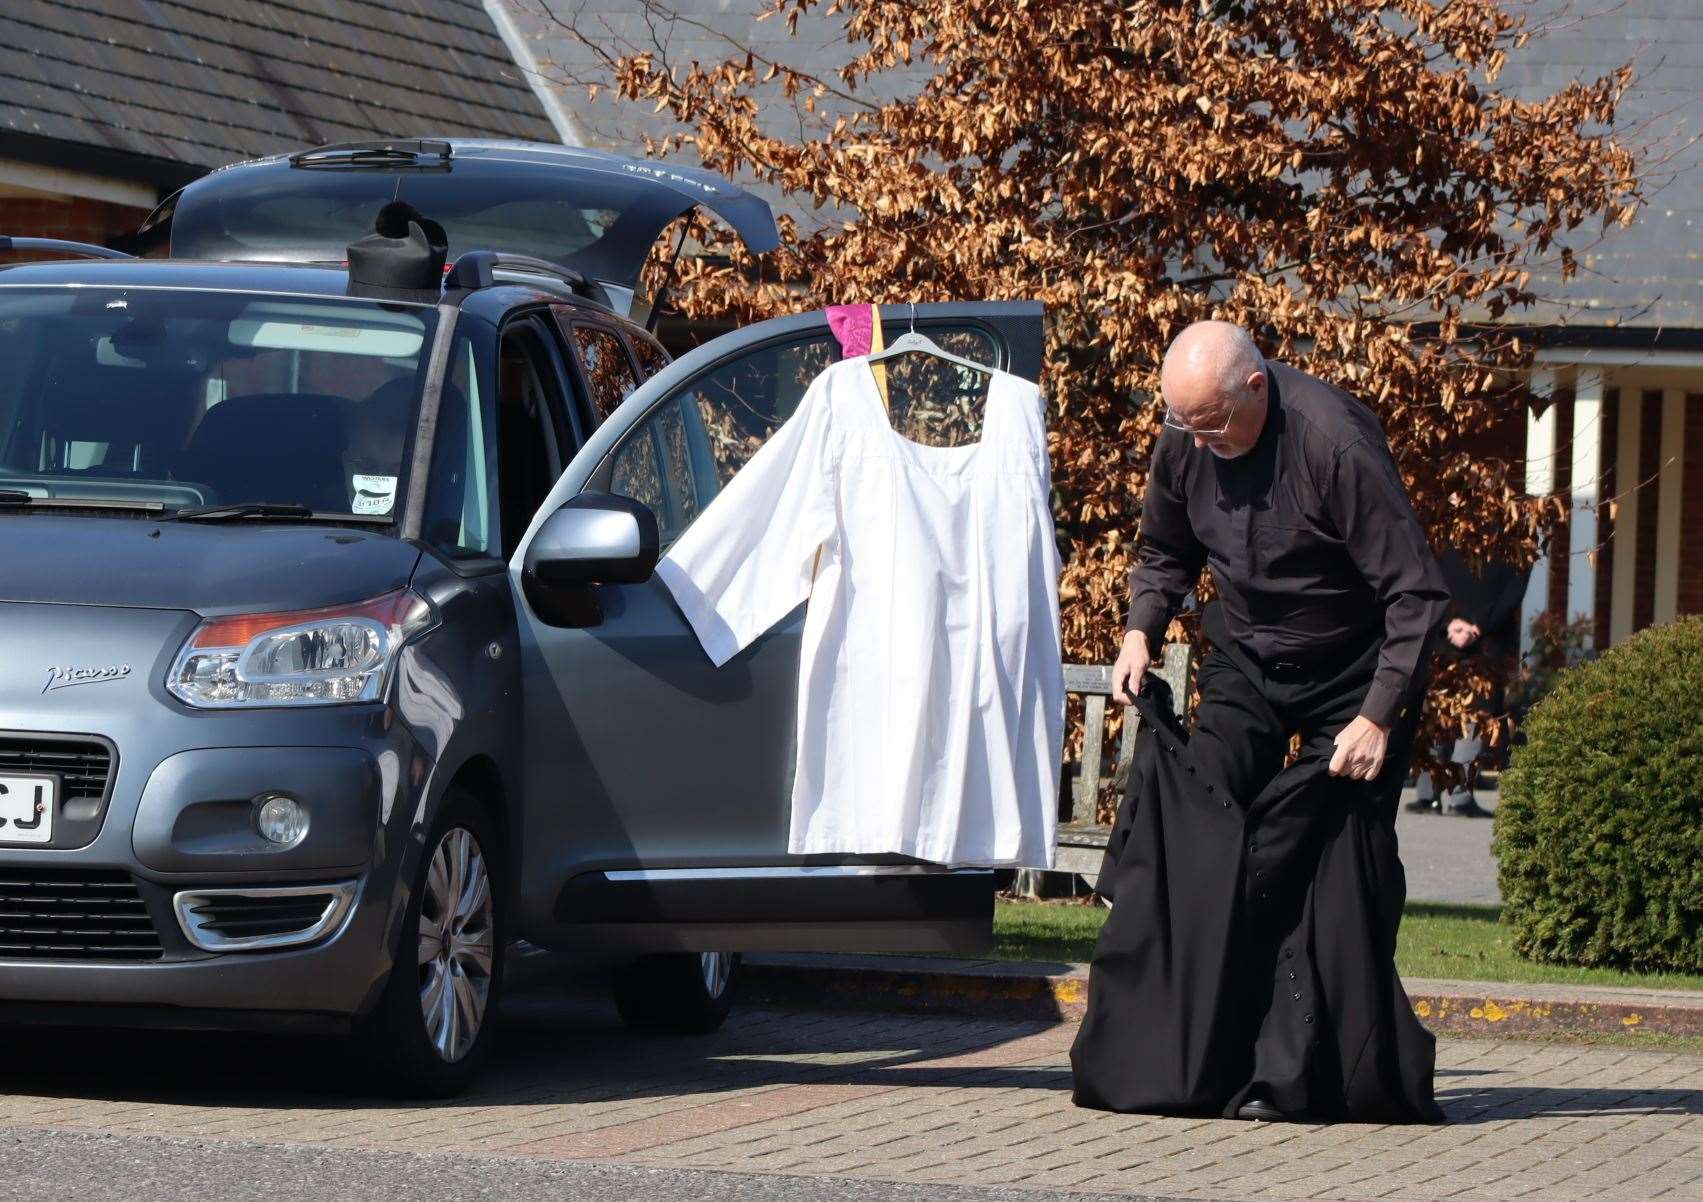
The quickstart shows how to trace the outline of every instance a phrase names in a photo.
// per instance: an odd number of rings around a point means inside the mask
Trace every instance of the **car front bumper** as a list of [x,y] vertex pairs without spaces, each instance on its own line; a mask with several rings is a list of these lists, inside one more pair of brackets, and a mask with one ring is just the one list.
[[[113,751],[104,796],[88,822],[63,824],[67,837],[46,848],[0,847],[0,1020],[101,1024],[175,1017],[197,1027],[300,1026],[299,1015],[345,1019],[371,1009],[390,969],[406,890],[398,886],[417,869],[435,763],[393,711],[380,704],[242,713],[193,713],[162,696],[89,689],[49,695],[25,709],[0,709],[0,737],[20,744],[70,735],[96,738]],[[213,952],[189,937],[174,900],[181,894],[303,886],[352,890],[336,920],[307,945]],[[260,838],[252,818],[255,797],[280,792],[299,799],[311,818],[306,836],[295,846],[280,849]],[[134,933],[136,948],[117,948],[77,907],[104,905]],[[105,888],[122,894],[127,910],[89,898]]]

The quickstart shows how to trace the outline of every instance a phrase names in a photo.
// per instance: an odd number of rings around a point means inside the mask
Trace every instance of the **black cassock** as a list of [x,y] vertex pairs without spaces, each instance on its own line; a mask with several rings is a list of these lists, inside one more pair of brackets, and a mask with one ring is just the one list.
[[[1117,1111],[1232,1116],[1249,1096],[1261,1095],[1289,1114],[1372,1122],[1442,1122],[1433,1094],[1434,1039],[1415,1018],[1394,967],[1395,938],[1405,898],[1405,877],[1395,848],[1394,811],[1416,711],[1394,733],[1387,770],[1377,783],[1357,782],[1328,775],[1332,736],[1356,713],[1377,658],[1375,645],[1334,664],[1311,664],[1291,678],[1231,650],[1210,652],[1201,669],[1202,703],[1193,740],[1182,730],[1163,684],[1151,679],[1136,704],[1144,724],[1098,886],[1114,903],[1093,957],[1086,1015],[1071,1053],[1077,1105]],[[1290,730],[1300,730],[1300,759],[1282,768]]]

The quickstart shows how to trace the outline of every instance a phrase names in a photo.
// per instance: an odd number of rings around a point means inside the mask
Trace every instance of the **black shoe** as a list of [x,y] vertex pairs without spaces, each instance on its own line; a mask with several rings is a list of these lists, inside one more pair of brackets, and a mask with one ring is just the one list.
[[1243,1103],[1236,1112],[1236,1117],[1244,1120],[1266,1122],[1285,1122],[1292,1121],[1291,1117],[1263,1098],[1254,1097]]
[[1433,811],[1439,808],[1436,799],[1417,798],[1405,804],[1404,808],[1411,813],[1424,813]]
[[1492,812],[1479,805],[1476,801],[1470,796],[1459,802],[1450,804],[1446,809],[1446,813],[1453,816],[1473,818],[1484,818],[1492,816]]

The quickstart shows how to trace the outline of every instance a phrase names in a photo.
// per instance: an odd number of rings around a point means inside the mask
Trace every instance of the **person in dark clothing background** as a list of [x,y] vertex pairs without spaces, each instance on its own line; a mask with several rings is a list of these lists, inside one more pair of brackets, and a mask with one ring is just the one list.
[[[1106,1109],[1196,1113],[1213,1109],[1246,1118],[1359,1117],[1389,1121],[1440,1120],[1431,1092],[1432,1042],[1407,1007],[1393,965],[1395,927],[1406,895],[1393,826],[1406,757],[1419,716],[1431,647],[1449,596],[1374,414],[1353,397],[1294,368],[1265,360],[1245,330],[1204,321],[1185,329],[1168,350],[1160,378],[1166,413],[1145,496],[1126,636],[1112,676],[1112,693],[1133,702],[1175,612],[1208,567],[1219,597],[1202,615],[1211,646],[1199,670],[1200,695],[1193,734],[1157,732],[1160,767],[1133,773],[1119,820],[1165,846],[1126,848],[1112,871],[1117,899],[1095,955],[1087,1015],[1072,1053],[1077,1103]],[[1299,735],[1301,756],[1286,770],[1291,737]],[[1341,1035],[1352,1028],[1354,1048],[1342,1051]]]
[[[1443,655],[1461,660],[1482,659],[1491,674],[1505,674],[1519,651],[1521,612],[1528,574],[1504,562],[1489,561],[1476,568],[1460,552],[1451,548],[1439,555],[1439,564],[1452,597],[1440,650]],[[1471,730],[1438,752],[1464,768],[1464,781],[1439,798],[1430,772],[1421,772],[1416,798],[1408,807],[1413,812],[1435,811],[1456,816],[1487,817],[1491,813],[1478,805],[1472,791],[1476,762],[1485,749],[1481,731]],[[1499,685],[1486,704],[1492,715],[1499,716],[1504,712],[1505,687]]]
[[1439,565],[1453,599],[1445,637],[1456,653],[1479,654],[1498,660],[1518,653],[1520,638],[1519,622],[1528,575],[1503,562],[1485,562],[1476,570],[1460,552],[1451,548],[1439,556]]

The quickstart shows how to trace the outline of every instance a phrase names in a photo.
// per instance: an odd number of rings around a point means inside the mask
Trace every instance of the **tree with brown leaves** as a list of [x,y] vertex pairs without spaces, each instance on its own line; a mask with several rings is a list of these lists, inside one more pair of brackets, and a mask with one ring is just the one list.
[[[559,23],[602,59],[603,80],[621,97],[673,119],[650,152],[696,154],[710,169],[756,179],[835,216],[812,227],[786,217],[782,249],[752,264],[727,240],[705,235],[724,254],[687,263],[673,293],[687,315],[750,320],[836,302],[1037,298],[1048,306],[1047,374],[1057,519],[1067,561],[1062,588],[1067,659],[1108,662],[1118,642],[1148,457],[1159,426],[1158,368],[1169,339],[1196,318],[1228,319],[1252,329],[1266,354],[1343,386],[1376,410],[1433,544],[1526,564],[1563,510],[1555,499],[1526,497],[1506,464],[1472,456],[1471,438],[1525,406],[1533,339],[1516,323],[1538,300],[1532,273],[1572,276],[1577,238],[1632,218],[1642,197],[1634,154],[1610,132],[1629,71],[1530,100],[1497,89],[1497,74],[1531,33],[1501,0],[833,0],[769,0],[769,19],[839,23],[847,49],[840,69],[815,75],[718,32],[721,61],[671,62],[665,45],[610,47],[589,32],[573,0],[548,0]],[[1455,665],[1434,678],[1433,721],[1458,730],[1490,683]],[[693,19],[677,1],[642,0],[653,23]]]

